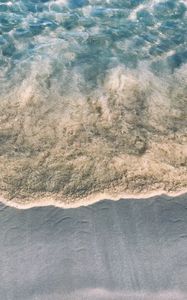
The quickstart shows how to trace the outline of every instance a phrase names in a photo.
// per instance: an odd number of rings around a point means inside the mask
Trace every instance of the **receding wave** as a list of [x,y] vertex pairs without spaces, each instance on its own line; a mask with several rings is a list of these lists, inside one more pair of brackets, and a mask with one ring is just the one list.
[[21,0],[17,6],[13,1],[1,5],[2,37],[0,41],[2,48],[0,55],[0,81],[1,87],[0,106],[0,190],[2,195],[17,202],[42,198],[51,198],[66,201],[76,201],[94,194],[107,192],[111,194],[148,192],[153,190],[180,191],[186,187],[187,174],[187,71],[185,46],[187,41],[184,29],[186,25],[186,7],[183,1],[164,2],[154,1],[129,1],[125,5],[123,0],[118,3],[105,1],[101,5],[100,1],[82,1],[79,5],[71,1],[45,1],[35,4]]
[[[170,190],[179,190],[185,187],[187,180],[187,151],[186,147],[187,135],[186,129],[187,93],[186,67],[179,70],[173,74],[160,78],[155,76],[142,65],[139,69],[131,71],[122,67],[116,68],[107,73],[104,79],[95,90],[84,94],[78,90],[72,75],[73,84],[75,88],[62,94],[55,86],[55,82],[51,82],[45,73],[40,72],[41,80],[34,69],[21,85],[14,89],[0,100],[1,122],[0,136],[1,142],[1,152],[0,161],[1,167],[0,184],[2,192],[11,198],[28,198],[49,196],[66,199],[73,199],[87,196],[93,193],[109,190],[115,192],[143,192],[157,189]],[[45,85],[42,81],[46,76]]]

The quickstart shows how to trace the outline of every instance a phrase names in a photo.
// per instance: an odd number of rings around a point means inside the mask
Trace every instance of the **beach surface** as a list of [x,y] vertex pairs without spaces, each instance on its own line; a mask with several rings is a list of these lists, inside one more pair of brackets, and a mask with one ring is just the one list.
[[0,238],[0,300],[187,300],[187,117],[187,0],[180,0],[2,0],[0,4]]
[[0,290],[0,298],[4,300],[108,300],[185,300],[187,296],[187,251],[187,194],[176,197],[157,196],[146,199],[122,199],[118,201],[104,200],[91,205],[68,209],[59,208],[52,206],[31,208],[24,210],[13,208],[0,204],[0,267],[1,271]]

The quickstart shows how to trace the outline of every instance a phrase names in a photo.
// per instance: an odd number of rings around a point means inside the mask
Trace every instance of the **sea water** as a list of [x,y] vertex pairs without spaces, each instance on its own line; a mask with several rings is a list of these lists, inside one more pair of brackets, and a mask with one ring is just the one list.
[[61,0],[56,1],[38,0],[20,0],[12,1],[0,0],[0,7],[0,164],[1,171],[0,182],[1,192],[8,198],[30,199],[47,197],[68,199],[83,198],[98,192],[110,191],[135,193],[154,190],[180,190],[186,187],[187,162],[186,137],[187,119],[187,10],[186,1],[178,0],[159,1],[155,0]]
[[[0,194],[13,204],[28,204],[45,198],[69,206],[96,193],[139,193],[152,190],[179,191],[186,187],[187,177],[187,21],[187,4],[186,0],[35,0],[0,0]],[[51,207],[43,207],[21,210],[0,205],[0,299],[7,300],[187,300],[187,235],[187,198],[185,194],[176,199],[163,196],[141,200],[102,201],[90,206],[67,210]]]

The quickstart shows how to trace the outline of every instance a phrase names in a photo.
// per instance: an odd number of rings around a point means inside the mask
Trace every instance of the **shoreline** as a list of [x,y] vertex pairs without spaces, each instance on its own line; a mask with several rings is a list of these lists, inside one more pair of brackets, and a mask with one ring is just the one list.
[[30,209],[36,207],[43,207],[52,206],[64,209],[77,208],[84,206],[88,206],[104,200],[118,201],[122,199],[127,200],[140,200],[147,199],[159,196],[177,197],[180,196],[187,194],[187,189],[182,190],[174,192],[170,192],[162,190],[157,190],[150,192],[145,193],[129,194],[122,193],[118,194],[115,196],[109,193],[97,193],[81,199],[76,201],[76,202],[69,201],[69,203],[63,203],[63,201],[59,201],[51,198],[45,198],[29,203],[19,203],[15,201],[9,200],[6,199],[1,196],[0,197],[0,203],[1,203],[9,207],[11,207],[22,210]]

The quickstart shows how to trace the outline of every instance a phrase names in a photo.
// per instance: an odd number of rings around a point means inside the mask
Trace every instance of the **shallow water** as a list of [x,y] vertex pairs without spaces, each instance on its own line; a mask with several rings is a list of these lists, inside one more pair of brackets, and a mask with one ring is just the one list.
[[[0,0],[0,193],[13,202],[32,202],[45,197],[70,204],[98,192],[112,193],[135,193],[156,190],[177,191],[186,188],[187,178],[187,14],[186,0],[55,0]],[[20,210],[0,205],[0,299],[5,300],[148,300],[185,300],[187,296],[187,235],[187,195],[176,198],[158,197],[147,200],[102,201],[91,206],[65,210],[52,207],[34,208],[27,210]]]
[[[187,23],[186,14],[186,1],[177,0],[159,1],[152,0],[104,1],[92,0],[36,1],[17,0],[15,1],[1,1],[0,6],[1,44],[2,48],[1,59],[1,66],[3,66],[3,71],[12,72],[14,68],[22,69],[23,77],[34,60],[41,62],[43,60],[49,59],[54,73],[58,76],[58,63],[64,68],[75,71],[90,83],[91,87],[99,77],[105,76],[106,71],[121,64],[131,68],[136,66],[141,61],[148,60],[152,66],[157,62],[171,70],[181,66],[187,60],[186,45],[186,27]],[[57,54],[53,58],[52,54]]]
[[116,202],[105,200],[90,206],[64,210],[59,208],[49,207],[34,208],[27,210],[18,210],[0,205],[0,268],[1,272],[0,289],[0,298],[4,300],[104,300],[185,300],[187,296],[187,234],[187,195],[174,198],[162,196],[144,200],[121,200]]
[[186,66],[187,54],[187,12],[186,1],[178,0],[158,1],[154,0],[102,1],[97,0],[31,1],[25,0],[7,1],[3,0],[0,4],[0,165],[1,171],[0,184],[1,193],[10,198],[31,199],[44,196],[63,199],[81,198],[94,193],[117,189],[118,193],[126,191],[130,193],[154,190],[181,190],[186,187],[187,177],[187,130],[187,70]]

